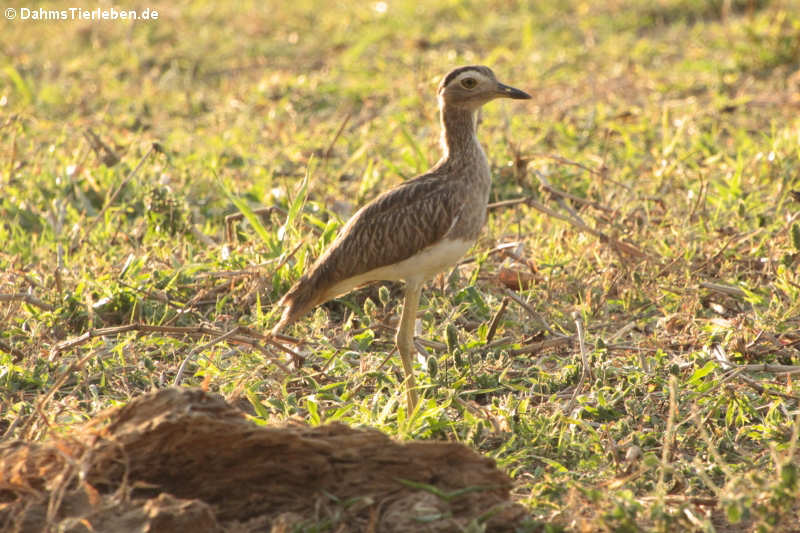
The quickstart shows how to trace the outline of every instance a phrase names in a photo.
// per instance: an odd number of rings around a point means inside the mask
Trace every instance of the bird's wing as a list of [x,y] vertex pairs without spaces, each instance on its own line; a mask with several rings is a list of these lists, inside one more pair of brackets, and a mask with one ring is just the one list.
[[436,179],[426,175],[407,182],[381,195],[358,211],[346,224],[328,250],[317,260],[312,270],[317,270],[325,267],[327,281],[332,284],[347,278],[384,266],[397,263],[412,256],[442,239],[454,225],[460,215],[463,204],[459,203],[455,188],[457,184],[449,180]]
[[459,183],[452,180],[443,180],[438,176],[427,174],[408,181],[381,195],[358,211],[346,224],[330,247],[321,255],[307,273],[302,276],[281,300],[280,304],[287,307],[276,330],[293,321],[319,303],[318,299],[327,289],[344,280],[406,259],[441,240],[452,228],[459,218],[463,205],[458,199],[457,190]]

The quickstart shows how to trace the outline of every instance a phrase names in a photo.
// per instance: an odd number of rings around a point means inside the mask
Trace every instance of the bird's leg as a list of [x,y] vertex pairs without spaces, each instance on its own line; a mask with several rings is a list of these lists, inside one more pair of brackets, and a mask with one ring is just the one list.
[[417,394],[413,371],[413,358],[416,351],[414,344],[414,334],[416,315],[419,303],[421,288],[421,283],[406,282],[405,297],[401,318],[396,337],[396,344],[401,357],[406,377],[407,398],[409,415],[417,405]]

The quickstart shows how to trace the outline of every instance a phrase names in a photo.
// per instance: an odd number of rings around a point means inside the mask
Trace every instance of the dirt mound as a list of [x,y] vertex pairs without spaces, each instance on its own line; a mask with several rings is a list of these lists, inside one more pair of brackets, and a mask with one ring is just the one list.
[[397,443],[376,430],[353,429],[339,423],[318,427],[258,427],[219,397],[198,390],[166,389],[138,398],[126,406],[103,413],[73,435],[39,443],[17,441],[0,444],[0,530],[33,533],[47,530],[112,532],[129,531],[153,532],[170,531],[214,532],[287,531],[326,521],[334,531],[458,531],[473,521],[487,524],[487,531],[512,531],[525,516],[524,508],[509,501],[510,478],[495,468],[494,462],[457,443],[433,442]]

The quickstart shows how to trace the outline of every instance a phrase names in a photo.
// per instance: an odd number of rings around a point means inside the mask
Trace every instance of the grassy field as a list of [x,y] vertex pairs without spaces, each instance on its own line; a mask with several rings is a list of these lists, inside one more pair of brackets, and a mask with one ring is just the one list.
[[[204,386],[247,408],[262,425],[298,420],[314,425],[335,420],[379,429],[398,439],[457,440],[494,459],[515,481],[514,499],[530,509],[529,531],[798,531],[800,520],[800,407],[800,6],[792,0],[679,0],[418,2],[243,2],[233,7],[201,0],[148,6],[160,12],[157,20],[135,22],[2,20],[0,50],[0,435],[31,440],[66,431],[100,410],[173,383],[183,362],[182,386]],[[265,333],[279,317],[273,304],[332,239],[344,219],[379,192],[429,168],[439,157],[435,84],[452,66],[489,64],[500,80],[531,93],[531,102],[497,101],[485,106],[479,135],[491,162],[494,181],[488,225],[465,262],[423,290],[419,338],[426,351],[416,372],[425,397],[417,412],[406,413],[399,358],[390,352],[402,296],[401,285],[372,286],[319,308],[286,333],[305,340],[303,367],[288,377],[278,367],[284,353],[217,338],[237,325]],[[91,331],[130,324],[139,329],[80,338]],[[244,214],[227,237],[225,216]],[[586,332],[584,353],[577,342],[578,325]],[[251,213],[257,207],[276,207],[262,218]]]

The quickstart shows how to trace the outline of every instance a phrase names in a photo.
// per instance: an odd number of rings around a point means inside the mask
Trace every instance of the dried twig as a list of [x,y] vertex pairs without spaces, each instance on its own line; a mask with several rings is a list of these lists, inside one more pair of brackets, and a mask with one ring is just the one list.
[[518,198],[500,201],[488,204],[487,209],[496,209],[500,208],[509,207],[521,204],[527,204],[531,199],[531,197],[521,197],[523,198]]
[[153,300],[163,303],[172,308],[181,311],[185,311],[187,304],[179,301],[175,301],[164,291],[160,291],[158,292],[133,286],[118,279],[117,281],[120,285],[145,296]]
[[591,376],[592,372],[588,360],[585,342],[585,335],[582,318],[578,311],[573,312],[573,316],[576,326],[582,365],[581,375],[578,383],[576,386],[569,403],[568,404],[567,412],[570,413],[575,405],[577,395],[582,388],[587,378]]
[[614,213],[615,210],[592,200],[575,195],[554,187],[546,178],[542,172],[534,171],[535,174],[540,183],[540,189],[554,196],[560,197],[581,204],[590,206],[598,210],[608,213]]
[[793,400],[800,401],[800,397],[778,391],[768,389],[750,377],[743,375],[745,371],[767,372],[788,375],[800,374],[800,366],[794,365],[766,364],[756,364],[738,365],[730,361],[729,357],[722,346],[717,345],[712,348],[711,352],[714,357],[730,375],[730,376],[723,381],[737,377],[746,384],[761,394],[767,394]]
[[119,163],[121,159],[117,153],[95,133],[91,128],[87,128],[83,133],[87,141],[95,153],[105,166],[112,167]]
[[747,295],[741,288],[734,286],[715,283],[707,282],[700,282],[699,286],[721,294],[722,294],[736,298],[743,298]]
[[[163,324],[167,326],[171,325],[180,318],[190,313],[194,312],[194,308],[204,302],[204,299],[218,292],[221,292],[228,289],[228,284],[224,283],[200,291],[194,296],[170,318]],[[216,300],[211,300],[212,304],[216,302]]]
[[[87,342],[93,338],[110,335],[116,335],[132,331],[147,333],[157,333],[173,335],[200,336],[210,336],[219,337],[226,333],[206,326],[195,326],[189,327],[152,325],[137,323],[91,330],[78,337],[64,341],[55,345],[51,350],[49,360],[53,361],[59,353],[76,347]],[[260,345],[259,341],[263,341],[293,356],[296,361],[304,361],[303,357],[269,337],[254,332],[248,328],[239,327],[237,332],[226,339],[232,342],[248,345],[265,353],[269,353]],[[271,361],[288,375],[292,372],[279,360],[270,354]]]
[[566,194],[551,186],[551,185],[547,179],[541,172],[534,170],[534,174],[538,179],[543,190],[554,197],[561,208],[568,212],[574,219],[585,225],[584,221],[578,212],[570,205],[564,201],[565,195]]
[[551,159],[560,163],[568,165],[577,167],[599,177],[604,177],[602,172],[587,166],[581,163],[571,160],[565,158],[555,154],[543,154],[532,154],[532,158],[546,158]]
[[540,322],[545,330],[551,335],[558,336],[548,325],[545,319],[515,293],[509,289],[505,288],[505,295],[516,303],[532,316],[532,317]]
[[463,354],[468,355],[479,352],[491,349],[500,346],[506,345],[511,343],[514,341],[514,337],[506,336],[487,343],[479,346],[475,346],[464,351]]
[[213,238],[207,235],[200,230],[194,223],[190,223],[188,227],[189,231],[197,240],[201,242],[205,245],[209,247],[217,246]]
[[[395,345],[387,355],[376,368],[370,371],[370,373],[376,373],[380,371],[387,363],[395,353],[397,349]],[[366,384],[368,380],[364,380],[364,381],[351,390],[346,392],[348,399],[353,398]],[[327,368],[328,362],[323,369],[324,372]],[[328,360],[333,361],[334,357]]]
[[[273,336],[271,335],[264,335],[254,331],[250,328],[244,327],[242,325],[241,330],[251,336],[276,348],[284,352],[292,357],[293,361],[297,367],[301,366],[305,361],[305,357],[293,350],[280,343],[277,339],[283,339],[282,335]],[[279,365],[285,372],[290,373],[288,369],[284,365],[280,364]],[[260,347],[254,345],[254,347],[263,351]],[[268,353],[264,351],[265,354]]]
[[276,257],[258,265],[249,267],[244,269],[204,272],[200,272],[196,274],[196,278],[226,278],[251,277],[257,277],[263,275],[263,273],[260,268],[278,259]]
[[577,167],[603,179],[604,181],[608,181],[629,191],[632,190],[630,186],[608,177],[607,168],[604,162],[600,169],[594,169],[583,164],[554,154],[533,154],[531,158],[549,158],[559,163]]
[[207,343],[196,347],[190,351],[188,355],[184,359],[179,367],[173,382],[175,386],[179,386],[182,381],[184,371],[189,362],[194,358],[196,354],[213,346],[231,337],[240,332],[240,327],[238,326],[229,331],[216,337]]
[[692,269],[692,273],[695,274],[702,272],[708,264],[713,264],[723,253],[729,246],[732,242],[740,237],[738,234],[729,237],[726,241],[715,254],[704,261],[698,266]]
[[[234,224],[239,221],[245,218],[244,212],[238,212],[225,216],[226,236],[227,243],[231,243],[235,242]],[[262,217],[265,221],[272,213],[277,212],[287,216],[288,212],[280,206],[274,205],[267,207],[259,208],[252,210],[253,214]]]
[[[91,351],[80,359],[71,363],[55,380],[49,391],[37,401],[35,408],[39,418],[43,420],[48,427],[50,427],[50,422],[45,411],[44,407],[61,387],[74,373],[77,369],[82,367],[89,359],[98,355],[93,351]],[[25,422],[20,431],[20,438],[27,440],[35,440],[28,433],[37,417],[30,416]]]
[[740,365],[739,367],[746,371],[765,372],[783,374],[789,375],[800,374],[800,365],[793,365],[771,364],[763,363],[765,364],[752,364]]
[[136,166],[123,180],[110,196],[98,215],[92,220],[86,230],[85,235],[91,234],[95,227],[104,217],[105,213],[114,203],[117,197],[130,180],[137,174],[145,162],[153,152],[161,152],[162,148],[158,143],[154,142],[140,160]]
[[0,339],[0,351],[3,351],[12,355],[14,359],[13,360],[15,363],[21,360],[25,357],[25,353],[13,347],[4,341]]
[[9,425],[4,432],[0,438],[0,440],[5,440],[10,438],[14,433],[18,426],[26,421],[25,414],[19,413]]
[[[514,257],[516,254],[509,253],[509,250],[518,247],[521,243],[518,241],[503,243],[491,249],[486,253],[489,255],[502,254],[512,256],[514,259],[523,264],[528,264],[522,258]],[[459,266],[475,262],[477,260],[477,256],[469,256],[459,260],[456,266]]]
[[569,223],[579,229],[596,237],[605,243],[609,244],[615,251],[624,253],[639,258],[645,258],[648,256],[634,245],[620,241],[607,235],[602,232],[591,227],[580,221],[568,216],[562,214],[549,208],[532,197],[526,197],[493,203],[488,205],[488,209],[493,209],[521,204],[524,204],[550,216]]
[[263,273],[259,275],[259,281],[255,284],[250,289],[241,300],[245,306],[249,307],[255,304],[257,300],[261,290],[265,285],[265,280],[269,280],[273,278],[276,272],[282,268],[300,249],[305,244],[304,241],[300,241],[289,253],[283,256],[275,267],[268,273]]
[[330,157],[331,152],[336,142],[341,135],[344,129],[352,116],[352,111],[348,111],[336,132],[334,136],[328,145],[323,153],[323,159],[326,160]]
[[637,500],[647,502],[660,500],[667,503],[678,504],[683,504],[690,503],[694,505],[716,507],[719,503],[719,499],[712,497],[705,497],[689,496],[682,494],[667,494],[660,497],[658,496],[641,496],[637,498]]
[[607,337],[606,341],[610,343],[615,341],[619,339],[636,327],[636,321],[631,321],[626,324],[621,328],[614,333]]
[[492,318],[489,324],[486,341],[487,343],[491,342],[496,332],[497,327],[507,307],[509,301],[509,297],[504,297],[499,308]]
[[666,491],[665,484],[665,475],[667,471],[671,455],[671,448],[674,437],[675,425],[675,421],[677,414],[677,380],[675,376],[670,376],[669,383],[669,409],[666,429],[662,446],[661,468],[660,469],[657,487],[658,493],[663,495]]
[[505,433],[502,428],[496,417],[492,415],[489,411],[473,401],[467,401],[463,400],[457,395],[453,395],[452,400],[475,416],[484,419],[492,425],[493,433],[497,435]]
[[745,375],[739,374],[738,377],[747,385],[756,391],[761,394],[766,394],[796,401],[800,401],[800,396],[785,393],[778,391],[768,389],[753,379]]
[[0,293],[0,302],[22,301],[31,305],[47,311],[53,311],[53,306],[41,300],[30,294],[20,292],[16,293],[6,294]]
[[[711,436],[706,428],[705,420],[701,416],[696,404],[692,408],[691,419],[704,442],[706,443],[708,451],[713,458],[716,466],[720,468],[728,480],[734,475],[728,464],[719,453],[717,442]],[[703,476],[699,471],[695,472],[702,478],[704,482],[709,483],[709,488],[713,490],[715,494],[720,495],[720,489],[714,482],[710,482],[710,477],[702,468],[698,470],[703,470]],[[699,462],[699,458],[695,456],[694,461]]]
[[540,352],[545,349],[571,345],[575,340],[575,336],[564,336],[560,337],[550,338],[545,340],[532,343],[522,346],[521,348],[509,351],[509,355],[514,356]]

